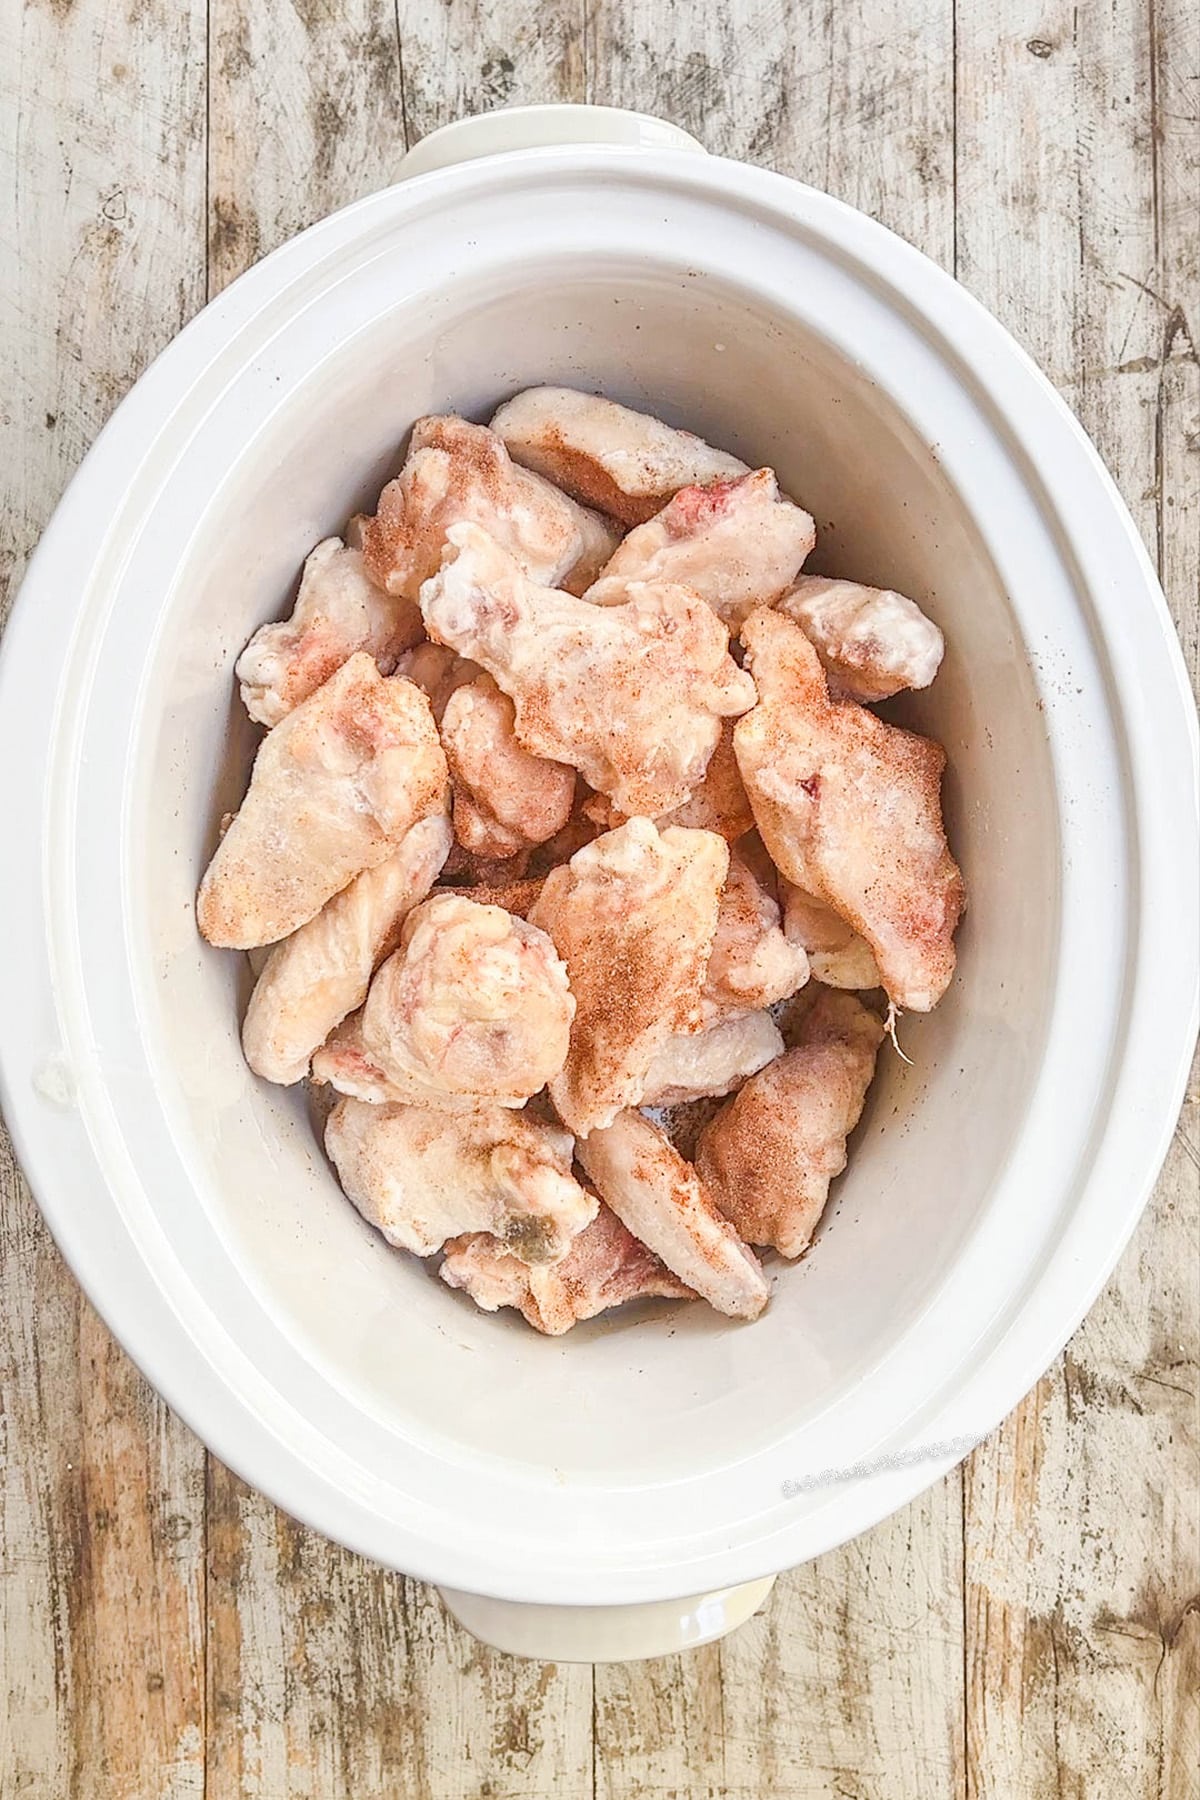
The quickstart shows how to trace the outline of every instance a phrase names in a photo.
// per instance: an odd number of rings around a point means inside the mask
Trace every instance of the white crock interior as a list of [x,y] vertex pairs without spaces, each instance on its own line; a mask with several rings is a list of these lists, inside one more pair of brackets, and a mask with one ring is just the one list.
[[[434,319],[421,303],[396,309],[300,383],[214,497],[197,496],[198,525],[165,612],[140,724],[142,855],[133,876],[145,895],[156,1031],[172,1116],[210,1220],[295,1345],[379,1425],[579,1476],[636,1484],[723,1462],[817,1415],[871,1373],[954,1274],[962,1247],[987,1210],[1037,1073],[1045,1000],[1053,985],[1059,856],[1054,792],[1033,679],[997,573],[952,483],[883,391],[814,333],[780,325],[747,294],[668,266],[634,271],[599,259],[588,269],[514,267],[445,295]],[[949,830],[972,892],[957,982],[934,1018],[901,1022],[908,1068],[888,1049],[865,1121],[812,1255],[799,1267],[777,1266],[771,1309],[751,1331],[698,1306],[633,1308],[548,1343],[510,1314],[487,1316],[434,1280],[428,1266],[388,1248],[343,1199],[313,1140],[303,1096],[256,1081],[242,1063],[236,1030],[249,979],[242,959],[207,949],[193,933],[190,902],[221,812],[241,795],[253,739],[233,695],[232,657],[257,624],[286,610],[305,550],[375,496],[413,416],[451,408],[480,419],[517,387],[543,381],[574,383],[656,411],[757,464],[769,463],[820,522],[819,569],[900,587],[941,623],[951,649],[935,687],[902,710],[947,745]]]

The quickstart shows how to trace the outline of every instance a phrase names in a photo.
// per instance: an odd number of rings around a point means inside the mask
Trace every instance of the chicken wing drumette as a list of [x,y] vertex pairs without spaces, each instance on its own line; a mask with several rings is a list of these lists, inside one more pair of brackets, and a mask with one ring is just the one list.
[[568,492],[631,526],[655,515],[678,489],[749,473],[746,465],[691,433],[670,427],[656,418],[591,394],[563,387],[541,387],[523,391],[500,408],[492,419],[492,429],[503,439],[516,461],[537,471]]
[[446,762],[425,694],[399,677],[382,678],[369,654],[357,652],[267,735],[257,752],[247,793],[220,842],[200,885],[196,918],[203,935],[214,945],[245,949],[276,942],[307,922],[359,873],[386,860],[418,820],[447,809],[450,792]]
[[912,600],[892,590],[882,590],[845,580],[805,577],[775,603],[779,609],[801,627],[817,651],[826,672],[831,691],[864,702],[878,702],[902,690],[924,688],[931,683],[940,666],[945,648],[941,631]]
[[709,607],[682,588],[633,584],[627,603],[602,609],[529,580],[496,542],[474,525],[452,527],[445,563],[421,591],[422,610],[430,636],[482,665],[514,702],[516,736],[532,754],[572,766],[628,816],[657,816],[682,803],[703,777],[720,737],[720,719],[744,713],[754,700],[753,682],[729,657],[727,631]]
[[362,1215],[396,1246],[427,1256],[464,1232],[487,1232],[523,1264],[549,1264],[566,1254],[576,1236],[595,1218],[599,1203],[572,1175],[572,1140],[568,1133],[531,1115],[489,1105],[458,1116],[408,1105],[372,1105],[348,1098],[335,1103],[325,1127],[325,1144],[343,1187]]
[[775,864],[789,882],[830,905],[870,946],[886,991],[897,1006],[927,1012],[944,993],[954,970],[953,936],[964,904],[963,879],[946,845],[939,791],[946,753],[936,742],[887,724],[856,702],[831,698],[818,654],[799,627],[778,612],[760,608],[741,628],[759,697],[758,705],[735,728],[735,750],[760,833]]
[[846,1140],[860,1117],[883,1034],[883,1023],[851,994],[822,989],[814,997],[798,1028],[795,1046],[749,1081],[700,1133],[695,1166],[714,1202],[747,1242],[776,1248],[787,1257],[796,1257],[806,1248],[826,1203],[831,1180],[846,1167]]
[[565,826],[571,814],[575,791],[574,769],[529,753],[516,736],[514,704],[489,676],[481,673],[475,680],[458,687],[445,704],[440,735],[446,753],[454,791],[454,832],[460,846],[478,857],[506,858],[545,842]]

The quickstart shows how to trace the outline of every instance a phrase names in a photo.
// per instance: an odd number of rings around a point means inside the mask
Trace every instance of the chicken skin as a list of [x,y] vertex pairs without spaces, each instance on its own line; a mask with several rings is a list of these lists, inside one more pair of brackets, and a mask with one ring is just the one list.
[[196,918],[202,934],[216,946],[245,949],[276,942],[307,922],[359,873],[387,859],[418,820],[448,809],[448,771],[427,699],[417,687],[399,677],[382,678],[369,654],[358,651],[265,737],[257,752],[246,797],[218,845],[200,886]]
[[543,387],[526,390],[503,405],[492,418],[492,429],[503,439],[515,461],[541,474],[569,493],[630,526],[651,518],[682,487],[709,483],[748,473],[746,465],[688,432],[671,428],[656,418],[590,394],[568,388]]
[[645,1106],[675,1106],[702,1098],[725,1096],[784,1052],[784,1039],[770,1014],[764,1010],[731,1016],[698,1032],[672,1034],[655,1053],[646,1077],[640,1102]]
[[565,1066],[550,1081],[550,1095],[561,1118],[578,1136],[610,1122],[623,1107],[638,1103],[655,1053],[672,1034],[697,1026],[701,988],[717,924],[719,897],[728,866],[728,847],[718,835],[670,828],[661,834],[649,820],[636,818],[580,850],[566,866],[550,872],[529,919],[549,935],[566,964],[577,1009]]
[[942,633],[914,602],[893,590],[882,590],[843,580],[806,576],[774,604],[800,627],[818,652],[832,693],[863,702],[879,702],[902,690],[926,688],[938,673],[945,647]]
[[658,819],[659,827],[669,825],[716,831],[732,845],[754,827],[754,816],[739,772],[733,743],[734,721],[727,719],[722,723],[719,740],[702,779],[683,803]]
[[760,702],[735,728],[735,750],[760,833],[776,866],[791,884],[831,905],[870,946],[888,995],[898,1007],[928,1012],[940,998],[952,977],[955,959],[953,937],[964,903],[963,879],[947,847],[939,794],[946,753],[937,743],[887,724],[856,702],[831,699],[819,657],[800,628],[778,612],[760,608],[744,624],[742,633]]
[[434,719],[440,729],[447,703],[458,688],[478,678],[483,673],[479,667],[444,646],[425,640],[402,654],[397,662],[395,671],[422,689],[429,699]]
[[265,1079],[287,1085],[307,1075],[313,1054],[340,1022],[363,1004],[374,968],[397,947],[404,917],[429,892],[449,852],[452,837],[449,819],[438,813],[414,824],[391,857],[359,875],[301,928],[271,949],[253,990],[243,1024],[242,1043],[248,1066]]
[[794,1047],[748,1082],[700,1133],[696,1169],[715,1203],[746,1241],[796,1257],[806,1248],[827,1201],[831,1180],[847,1166],[846,1139],[859,1120],[884,1031],[881,1021],[850,994],[821,989],[802,1020]]
[[338,1100],[325,1126],[325,1145],[345,1192],[366,1220],[396,1246],[425,1256],[464,1233],[487,1232],[522,1264],[549,1264],[566,1255],[577,1235],[596,1217],[599,1202],[572,1175],[572,1141],[568,1133],[533,1116],[490,1105],[458,1116],[405,1105],[368,1105],[354,1099]]
[[694,1298],[693,1292],[625,1228],[608,1207],[600,1205],[596,1218],[573,1239],[565,1256],[553,1264],[530,1265],[513,1255],[497,1237],[479,1232],[449,1241],[439,1277],[451,1287],[465,1290],[481,1309],[492,1312],[502,1307],[517,1307],[529,1324],[545,1335],[561,1335],[578,1323],[641,1297]]
[[633,1234],[698,1295],[727,1316],[752,1319],[762,1312],[770,1293],[759,1262],[715,1205],[693,1167],[680,1156],[662,1132],[638,1111],[625,1110],[608,1127],[596,1130],[576,1148],[580,1162],[604,1201]]
[[881,978],[869,945],[831,907],[783,881],[784,931],[789,941],[802,947],[807,954],[812,977],[826,986],[839,989],[868,990],[881,986]]
[[620,536],[612,524],[574,501],[538,475],[514,463],[500,438],[487,428],[450,415],[423,417],[413,428],[408,456],[400,475],[382,491],[376,516],[363,523],[365,565],[372,579],[389,593],[416,601],[421,584],[437,570],[449,527],[472,521],[496,539],[531,579],[582,593],[614,550]]
[[235,667],[243,701],[250,717],[272,728],[320,686],[356,651],[371,654],[382,674],[391,674],[400,655],[423,637],[423,625],[415,603],[390,597],[368,578],[360,551],[332,536],[316,546],[306,559],[296,600],[289,619],[259,627],[242,652]]
[[681,489],[660,513],[628,534],[585,597],[604,606],[625,600],[631,581],[662,582],[685,585],[709,603],[731,629],[757,606],[776,602],[788,590],[815,544],[815,527],[810,515],[780,495],[773,471],[764,468],[748,475]]
[[481,857],[504,858],[553,838],[570,817],[575,793],[574,769],[530,754],[516,738],[514,704],[488,675],[480,674],[475,680],[457,688],[446,703],[440,731],[453,785],[455,837],[464,848]]
[[626,603],[603,609],[528,580],[501,547],[474,525],[452,527],[447,558],[438,574],[422,588],[421,607],[430,636],[482,665],[514,702],[517,737],[532,754],[575,767],[592,788],[608,796],[625,815],[654,817],[681,804],[702,779],[720,736],[720,719],[744,713],[755,701],[753,682],[729,657],[727,632],[712,610],[683,588],[634,583]]
[[733,849],[719,905],[717,929],[705,977],[700,1017],[706,1027],[735,1015],[767,1007],[795,993],[809,978],[808,958],[801,946],[786,937],[781,925],[781,910],[774,897],[761,885],[747,862]]
[[415,1103],[458,1109],[464,1102],[519,1107],[563,1068],[575,1009],[565,967],[546,933],[496,907],[481,905],[468,897],[439,892],[409,913],[402,927],[400,948],[381,966],[371,984],[362,1014],[362,1039],[366,1056],[381,1069],[391,1085]]

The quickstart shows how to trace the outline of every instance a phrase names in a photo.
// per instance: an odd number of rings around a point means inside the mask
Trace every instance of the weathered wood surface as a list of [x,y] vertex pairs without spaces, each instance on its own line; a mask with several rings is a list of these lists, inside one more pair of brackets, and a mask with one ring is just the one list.
[[[542,1669],[484,1651],[449,1621],[427,1589],[369,1566],[287,1520],[206,1455],[135,1373],[73,1287],[6,1149],[0,1150],[0,1795],[71,1800],[339,1800],[343,1796],[717,1797],[1041,1800],[1043,1795],[1193,1800],[1200,1753],[1200,1374],[1200,1092],[1195,1088],[1154,1200],[1111,1284],[1059,1363],[966,1468],[860,1541],[782,1579],[766,1612],[720,1647],[631,1669]],[[1196,677],[1200,675],[1200,19],[1191,0],[1113,0],[1110,6],[887,0],[872,8],[746,0],[725,7],[475,0],[141,0],[35,0],[0,12],[0,588],[10,590],[66,479],[125,387],[202,300],[303,224],[392,178],[407,141],[473,107],[562,98],[638,106],[678,120],[717,150],[780,167],[866,208],[960,274],[1044,363],[1101,445],[1158,563]]]

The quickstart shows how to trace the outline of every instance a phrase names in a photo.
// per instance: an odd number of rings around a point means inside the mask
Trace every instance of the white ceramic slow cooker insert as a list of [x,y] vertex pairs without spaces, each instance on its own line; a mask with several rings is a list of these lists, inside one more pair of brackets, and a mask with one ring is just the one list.
[[[647,148],[636,121],[585,120],[631,142],[545,145],[585,124],[540,113],[501,124],[541,146],[430,171],[335,215],[269,257],[199,315],[141,380],[85,461],[33,561],[0,661],[0,758],[15,770],[0,902],[0,1065],[6,1114],[48,1222],[90,1296],[152,1381],[220,1456],[294,1515],[381,1561],[471,1595],[549,1607],[616,1607],[726,1590],[806,1559],[868,1526],[945,1472],[953,1454],[906,1462],[914,1448],[982,1437],[1036,1380],[1092,1301],[1136,1220],[1167,1147],[1196,1025],[1195,719],[1165,605],[1139,539],[1109,477],[1060,400],[1004,331],[948,277],[873,221],[788,179],[677,148]],[[948,828],[971,894],[955,984],[936,1014],[900,1024],[910,1067],[886,1053],[850,1163],[809,1258],[775,1270],[771,1308],[750,1328],[695,1306],[636,1307],[547,1341],[511,1314],[483,1315],[366,1227],[335,1187],[298,1094],[255,1081],[237,1042],[247,970],[197,937],[192,902],[222,811],[240,798],[254,744],[231,680],[236,653],[259,622],[285,612],[303,555],[378,493],[414,417],[451,408],[479,418],[523,385],[580,385],[659,413],[778,475],[818,520],[816,568],[906,590],[938,619],[950,647],[936,684],[894,712],[946,743]],[[650,1642],[632,1637],[538,1636],[513,1609],[464,1615],[504,1643],[585,1654],[711,1637],[737,1615],[721,1597],[709,1608],[658,1608]],[[896,1457],[876,1474],[786,1493],[815,1473]]]

